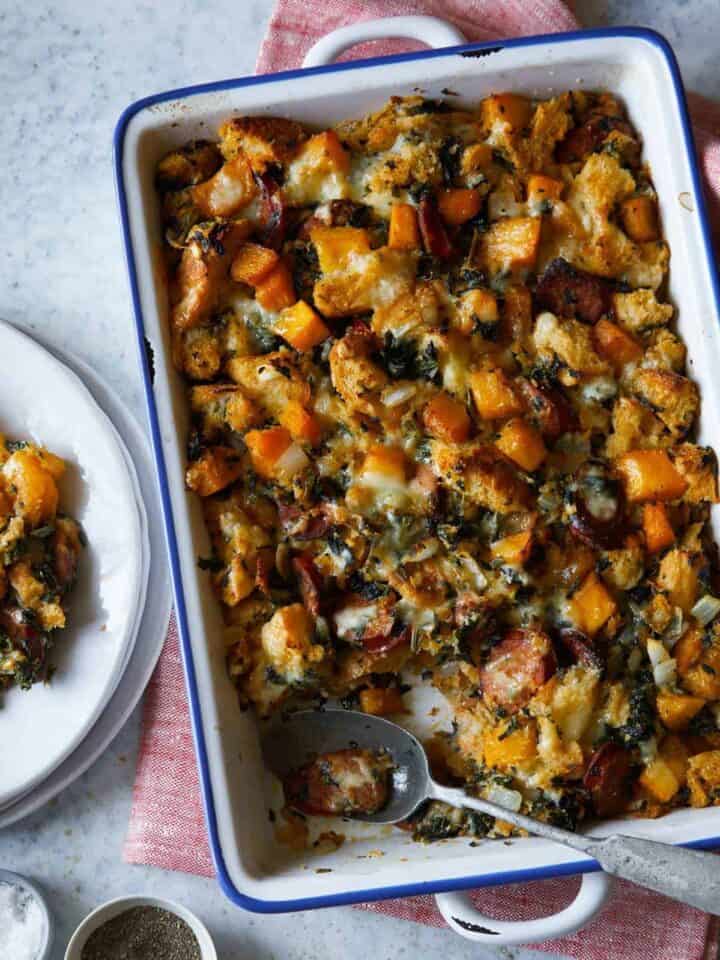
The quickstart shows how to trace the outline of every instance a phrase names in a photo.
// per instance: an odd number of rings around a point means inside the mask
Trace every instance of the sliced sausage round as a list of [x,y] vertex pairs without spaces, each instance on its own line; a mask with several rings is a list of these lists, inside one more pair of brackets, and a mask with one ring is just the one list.
[[538,630],[517,628],[510,631],[500,643],[494,647],[481,671],[480,685],[484,696],[509,712],[514,712],[524,707],[546,681],[551,678],[557,669],[557,660],[552,643],[548,635]]
[[528,380],[517,379],[530,417],[536,424],[541,433],[547,438],[553,440],[565,433],[576,431],[579,427],[577,416],[570,402],[559,388],[551,387]]
[[599,670],[603,668],[603,660],[594,642],[581,631],[570,628],[564,628],[559,630],[558,634],[561,646],[568,656],[571,662],[582,666]]
[[572,516],[570,525],[573,533],[578,539],[594,549],[615,549],[622,545],[626,533],[624,519],[624,497],[622,487],[619,481],[609,473],[607,465],[600,461],[587,461],[578,470],[575,476],[575,487],[574,498],[575,512]]
[[350,748],[320,755],[286,777],[283,784],[286,802],[295,809],[311,815],[346,816],[375,813],[384,807],[389,797],[391,762],[387,755],[359,748]]
[[589,793],[595,814],[600,817],[609,817],[619,815],[625,810],[630,797],[632,783],[633,767],[631,756],[625,748],[618,744],[608,741],[601,746],[592,756],[585,773],[583,783]]
[[303,604],[307,610],[312,616],[316,617],[320,614],[321,602],[322,578],[311,553],[304,553],[293,558],[292,566],[298,580],[299,589]]

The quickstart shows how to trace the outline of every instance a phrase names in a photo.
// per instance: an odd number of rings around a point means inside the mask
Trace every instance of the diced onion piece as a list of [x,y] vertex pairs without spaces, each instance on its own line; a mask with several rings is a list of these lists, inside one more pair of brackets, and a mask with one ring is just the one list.
[[691,614],[704,626],[710,623],[720,612],[720,599],[708,594],[700,598],[692,608]]
[[506,788],[496,784],[493,784],[488,788],[487,795],[488,800],[510,811],[516,812],[520,810],[522,803],[522,795],[517,791]]
[[651,637],[647,642],[647,653],[653,668],[667,658],[668,654],[663,644]]
[[286,476],[291,477],[303,470],[309,465],[310,461],[300,445],[296,443],[292,443],[283,453],[276,462],[275,467],[276,471]]
[[401,385],[386,389],[382,394],[382,400],[385,407],[391,408],[399,405],[403,403],[415,394],[416,388],[414,384],[401,384]]
[[676,662],[674,658],[668,658],[657,665],[653,670],[654,679],[657,686],[661,687],[674,684],[676,680]]

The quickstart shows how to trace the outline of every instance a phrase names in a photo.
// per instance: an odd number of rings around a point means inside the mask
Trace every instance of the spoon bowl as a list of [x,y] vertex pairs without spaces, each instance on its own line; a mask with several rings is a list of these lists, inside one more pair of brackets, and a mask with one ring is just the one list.
[[319,754],[355,747],[376,751],[382,749],[393,759],[392,786],[388,803],[380,810],[372,814],[353,813],[353,819],[379,824],[395,823],[408,817],[432,792],[430,774],[426,752],[415,736],[400,726],[380,717],[336,708],[299,711],[273,722],[263,738],[263,753],[267,767],[281,779]]

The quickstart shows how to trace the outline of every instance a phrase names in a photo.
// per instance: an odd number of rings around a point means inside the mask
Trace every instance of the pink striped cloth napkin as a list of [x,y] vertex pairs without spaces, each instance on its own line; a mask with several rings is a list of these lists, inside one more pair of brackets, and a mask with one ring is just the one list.
[[[165,648],[147,692],[129,829],[124,850],[124,860],[208,876],[214,875],[203,814],[175,621],[171,622]],[[259,55],[256,72],[265,73],[298,66],[310,45],[328,31],[355,21],[399,14],[431,14],[453,21],[471,41],[576,29],[578,24],[570,9],[559,0],[364,0],[279,0]],[[536,950],[560,952],[580,960],[639,960],[717,960],[717,929],[706,915],[635,887],[618,882],[612,899],[592,925],[570,937],[537,945]],[[573,898],[578,880],[570,878],[479,890],[473,896],[483,912],[507,919],[522,919],[555,913]],[[720,236],[720,106],[692,95],[691,106],[716,236]],[[362,905],[361,909],[436,926],[444,924],[430,896]],[[362,44],[344,55],[344,59],[407,50],[418,46],[404,40]]]

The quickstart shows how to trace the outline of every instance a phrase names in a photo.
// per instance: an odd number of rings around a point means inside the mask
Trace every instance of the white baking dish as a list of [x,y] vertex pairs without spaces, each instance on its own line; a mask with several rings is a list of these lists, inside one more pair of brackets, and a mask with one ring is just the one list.
[[[425,846],[411,843],[399,830],[357,839],[330,854],[293,853],[276,842],[268,814],[270,801],[252,714],[238,712],[236,696],[225,672],[220,611],[196,560],[209,549],[199,505],[183,487],[187,417],[183,382],[171,365],[166,296],[157,262],[161,243],[160,219],[153,181],[155,163],[162,154],[194,137],[212,135],[221,121],[231,114],[279,114],[320,126],[379,107],[389,96],[423,90],[431,98],[450,88],[465,102],[474,102],[493,91],[510,90],[545,98],[569,88],[602,88],[620,95],[643,139],[659,196],[664,229],[672,251],[670,297],[679,309],[679,329],[688,346],[692,373],[703,389],[701,440],[720,448],[720,405],[713,371],[718,368],[718,282],[713,267],[709,233],[680,77],[672,51],[661,37],[647,30],[621,29],[530,38],[495,44],[476,44],[216,83],[157,95],[135,103],[124,112],[116,132],[116,166],[119,198],[148,406],[164,510],[189,695],[211,845],[221,886],[234,903],[261,912],[293,910],[592,871],[596,863],[539,839],[484,843],[473,849],[462,839]],[[676,812],[658,821],[625,821],[623,831],[668,841],[710,846],[720,844],[720,808]],[[599,907],[607,889],[603,879],[595,874],[571,910],[514,934],[507,924],[494,924],[493,944],[543,938],[573,929]],[[367,36],[369,29],[395,35],[429,37],[419,18],[400,18],[382,28],[360,25],[314,54],[315,61]],[[476,924],[458,899],[439,898],[445,917],[465,917],[465,926]],[[153,346],[155,375],[152,381],[145,340]]]

